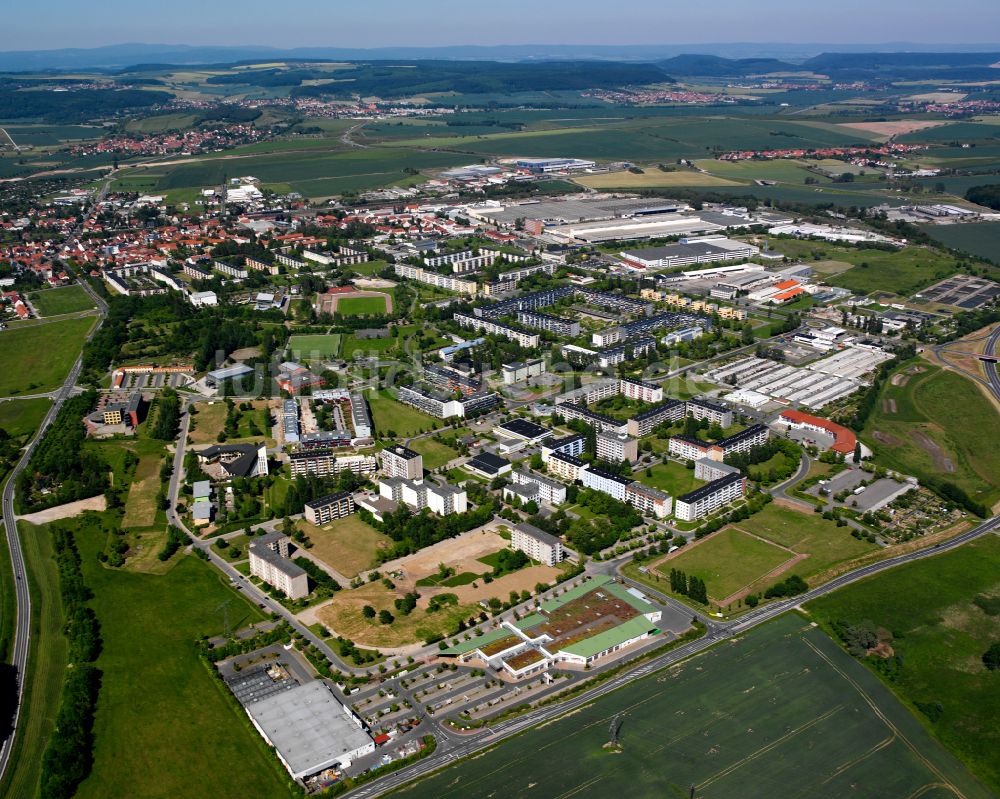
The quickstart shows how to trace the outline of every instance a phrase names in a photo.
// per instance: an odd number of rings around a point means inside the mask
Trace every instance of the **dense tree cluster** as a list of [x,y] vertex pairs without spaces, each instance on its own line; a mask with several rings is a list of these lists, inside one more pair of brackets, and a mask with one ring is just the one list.
[[98,455],[84,447],[86,437],[82,419],[97,403],[97,392],[90,391],[66,400],[55,419],[36,448],[26,469],[19,475],[18,492],[24,511],[35,511],[102,494],[108,487],[108,465]]
[[677,569],[671,569],[669,576],[671,591],[677,594],[685,596],[699,603],[707,605],[709,601],[705,582],[700,578],[693,575],[689,577],[684,571]]
[[158,560],[163,561],[169,560],[181,547],[191,544],[189,536],[180,529],[172,525],[168,529],[167,537],[162,548],[158,554]]
[[341,590],[340,584],[323,569],[313,561],[305,557],[296,557],[293,561],[306,572],[315,589],[325,594],[330,595],[335,592]]
[[808,586],[801,576],[797,575],[792,575],[787,578],[772,585],[764,593],[764,598],[768,599],[795,596],[804,593],[808,590]]
[[167,387],[159,393],[156,403],[156,415],[150,427],[149,433],[152,438],[163,441],[173,441],[176,437],[180,422],[181,404],[179,396],[174,389]]

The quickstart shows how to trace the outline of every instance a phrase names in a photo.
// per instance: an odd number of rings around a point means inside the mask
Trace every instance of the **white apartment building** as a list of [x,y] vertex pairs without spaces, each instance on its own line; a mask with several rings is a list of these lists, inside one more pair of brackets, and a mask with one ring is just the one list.
[[308,577],[304,569],[288,559],[290,539],[281,533],[274,532],[253,540],[249,548],[250,574],[282,591],[290,599],[297,599],[309,596]]
[[574,482],[581,479],[581,474],[589,469],[587,464],[575,456],[567,455],[560,452],[553,452],[546,463],[546,467],[550,473],[562,479],[570,482]]
[[638,440],[623,433],[597,432],[596,437],[596,453],[598,458],[616,464],[624,460],[634,464],[638,459]]
[[685,521],[692,521],[707,515],[744,495],[746,491],[746,478],[739,473],[731,474],[709,483],[689,493],[677,498],[675,504],[675,515],[677,519]]
[[388,477],[397,477],[412,480],[420,480],[423,476],[423,466],[422,455],[398,444],[394,444],[383,450],[381,454],[383,474]]
[[349,515],[355,511],[355,504],[352,496],[349,492],[343,491],[321,497],[306,503],[304,507],[304,514],[307,521],[318,526]]
[[626,486],[625,500],[640,511],[645,516],[650,516],[661,519],[669,516],[673,509],[673,499],[669,494],[635,481]]
[[555,566],[566,556],[560,540],[556,537],[529,524],[521,523],[513,526],[511,533],[511,546],[516,550],[520,550],[533,560],[538,561],[547,566]]
[[624,503],[626,488],[633,480],[593,467],[589,467],[582,471],[580,478],[584,486],[607,494]]
[[621,378],[620,383],[620,393],[624,396],[628,398],[649,403],[657,403],[663,401],[663,389],[661,386],[634,379]]
[[556,481],[548,479],[537,474],[524,470],[514,470],[511,474],[511,480],[514,485],[536,486],[537,496],[543,501],[555,506],[562,504],[566,498],[566,486]]

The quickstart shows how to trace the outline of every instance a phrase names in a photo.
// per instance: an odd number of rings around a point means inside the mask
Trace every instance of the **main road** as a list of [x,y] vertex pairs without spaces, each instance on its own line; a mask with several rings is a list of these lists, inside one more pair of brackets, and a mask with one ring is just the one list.
[[[26,669],[30,650],[31,612],[31,600],[26,574],[23,554],[18,533],[14,503],[16,488],[19,476],[25,469],[48,428],[57,415],[63,404],[72,394],[82,368],[82,353],[76,360],[60,389],[55,394],[54,401],[33,438],[9,476],[2,495],[2,509],[5,532],[14,576],[16,620],[11,663],[15,669],[17,685],[17,700],[11,724],[11,732],[0,748],[0,779],[5,774],[16,738],[24,693]],[[100,313],[97,323],[88,335],[86,341],[90,340],[102,323],[107,312],[107,304],[84,281],[79,284],[91,295]]]

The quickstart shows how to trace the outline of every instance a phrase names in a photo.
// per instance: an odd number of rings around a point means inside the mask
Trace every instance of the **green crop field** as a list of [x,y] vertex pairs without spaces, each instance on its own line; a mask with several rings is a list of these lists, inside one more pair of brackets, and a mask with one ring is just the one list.
[[1000,223],[993,222],[947,225],[925,225],[920,228],[933,238],[948,247],[1000,263]]
[[38,427],[47,412],[51,404],[50,400],[42,398],[0,402],[0,430],[4,430],[10,435],[15,437],[33,433]]
[[[809,797],[813,799],[842,799],[846,796],[909,797],[985,799],[992,794],[946,751],[875,677],[846,654],[820,630],[788,614],[760,628],[671,669],[637,680],[555,721],[504,742],[473,759],[457,763],[394,794],[412,799],[484,797],[687,797],[691,785],[697,797]],[[606,748],[609,724],[620,714],[619,750]]]
[[[366,394],[372,413],[376,434],[380,436],[401,437],[408,437],[435,427],[439,420],[421,412],[410,406],[395,400],[387,391],[383,390],[376,394],[371,392]],[[390,435],[390,430],[395,435]]]
[[430,438],[420,438],[409,443],[408,447],[423,456],[424,467],[429,470],[437,469],[458,456],[458,452],[450,446]]
[[660,573],[667,577],[672,568],[680,569],[689,576],[696,576],[705,581],[709,596],[714,600],[721,601],[749,586],[769,573],[795,557],[795,553],[754,537],[734,528],[729,528],[721,531],[699,542],[685,547],[673,556],[662,562],[657,568]]
[[338,299],[336,311],[337,315],[344,316],[381,315],[386,314],[386,297],[345,297]]
[[[1000,452],[991,436],[984,435],[984,431],[996,430],[1000,424],[997,412],[990,402],[971,381],[955,373],[925,364],[902,368],[906,380],[900,385],[886,384],[865,427],[864,440],[875,451],[878,462],[908,474],[929,475],[955,483],[976,501],[991,506],[1000,499]],[[914,367],[923,370],[913,374]]]
[[647,470],[643,470],[635,474],[635,478],[648,485],[662,490],[675,497],[688,493],[704,483],[695,478],[693,469],[687,469],[685,465],[672,461],[665,464],[658,464],[650,468],[651,475],[647,474]]
[[798,185],[803,185],[806,178],[811,177],[822,183],[830,182],[829,177],[807,170],[807,166],[813,165],[817,162],[785,159],[780,159],[765,161],[722,161],[714,159],[703,159],[696,162],[696,166],[712,174],[725,178],[740,180],[771,180]]
[[339,355],[341,346],[341,334],[331,334],[329,335],[294,335],[289,338],[288,348],[294,360],[314,360],[326,358],[335,358]]
[[[982,665],[981,656],[989,644],[1000,639],[1000,623],[995,606],[973,600],[984,597],[1000,603],[1000,538],[990,535],[946,554],[907,565],[845,588],[806,605],[808,613],[829,629],[837,622],[856,624],[866,621],[891,632],[893,652],[902,658],[902,666],[888,686],[916,711],[933,733],[1000,794],[1000,727],[995,723],[1000,702],[1000,681]],[[940,717],[933,721],[918,710],[918,702],[925,707],[941,703]],[[870,658],[870,665],[884,665]]]
[[[237,628],[262,618],[259,612],[207,565],[192,556],[178,555],[175,565],[163,575],[146,575],[108,569],[97,562],[96,553],[104,546],[106,533],[98,525],[87,524],[77,534],[86,582],[95,595],[91,604],[100,622],[104,648],[96,664],[103,673],[94,730],[96,740],[93,771],[75,794],[82,799],[115,796],[146,797],[180,797],[269,795],[279,797],[288,795],[287,777],[239,708],[198,657],[194,643],[199,636],[219,634],[223,620],[215,608],[229,599],[229,622]],[[239,768],[220,768],[221,763],[239,763]]]
[[91,297],[78,284],[64,287],[29,293],[29,299],[42,316],[53,316],[93,309],[95,305]]
[[0,396],[46,392],[57,388],[65,378],[82,348],[85,337],[95,322],[95,317],[87,316],[49,323],[12,327],[0,333]]

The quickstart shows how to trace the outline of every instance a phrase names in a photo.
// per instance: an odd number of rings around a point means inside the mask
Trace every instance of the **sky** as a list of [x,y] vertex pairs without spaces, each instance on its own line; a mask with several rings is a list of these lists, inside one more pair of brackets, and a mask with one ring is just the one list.
[[1000,0],[830,0],[821,3],[816,0],[632,0],[478,0],[195,0],[173,0],[149,3],[132,0],[47,0],[8,3],[0,30],[0,50],[24,50],[98,46],[131,42],[185,44],[360,47],[525,44],[660,44],[721,42],[932,43],[974,43],[1000,39]]

